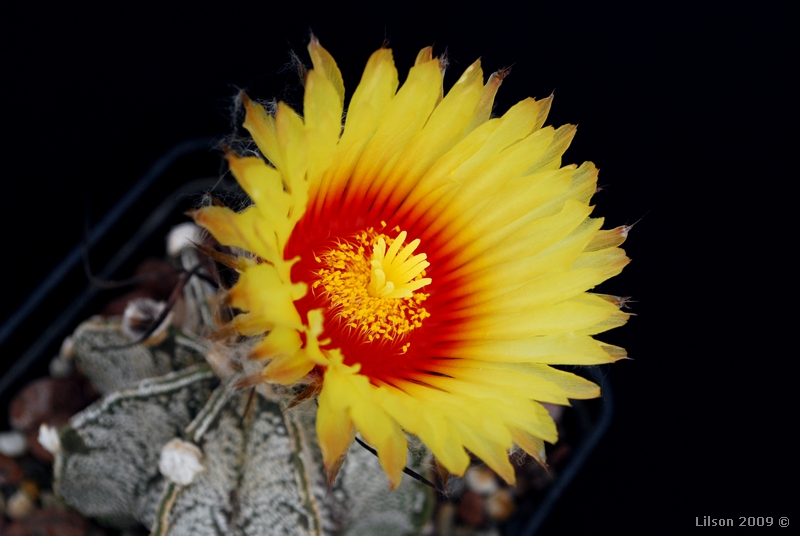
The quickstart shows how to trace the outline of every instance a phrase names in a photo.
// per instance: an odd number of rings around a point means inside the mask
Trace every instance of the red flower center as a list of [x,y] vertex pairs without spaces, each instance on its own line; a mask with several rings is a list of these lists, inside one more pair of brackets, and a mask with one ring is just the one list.
[[292,252],[302,257],[292,270],[292,279],[306,282],[310,286],[307,295],[295,303],[303,318],[309,310],[320,308],[324,309],[325,329],[319,340],[330,339],[322,348],[340,348],[348,365],[361,364],[361,373],[378,382],[394,383],[397,378],[412,379],[422,372],[413,363],[428,352],[414,351],[415,341],[425,340],[417,337],[430,314],[424,305],[429,296],[424,288],[433,281],[426,277],[427,255],[414,252],[420,244],[419,240],[406,241],[407,234],[395,226],[391,236],[370,227],[342,238],[328,237],[320,244],[305,246],[303,252],[287,247],[287,259]]

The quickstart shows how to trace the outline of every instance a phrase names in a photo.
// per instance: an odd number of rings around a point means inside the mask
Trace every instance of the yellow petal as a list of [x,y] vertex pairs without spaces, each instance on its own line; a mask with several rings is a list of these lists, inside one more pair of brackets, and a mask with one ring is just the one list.
[[362,155],[354,171],[344,202],[346,206],[362,199],[375,176],[391,169],[398,161],[403,150],[425,124],[430,116],[438,98],[441,86],[441,74],[437,60],[433,59],[412,68],[407,79],[387,108],[381,119],[376,131]]
[[265,242],[258,231],[258,224],[261,220],[258,210],[253,206],[240,213],[235,212],[225,207],[207,206],[192,212],[195,222],[209,231],[220,243],[240,248],[252,252],[265,259],[271,260],[279,258],[273,244]]
[[573,333],[553,335],[521,339],[484,341],[462,344],[452,350],[453,356],[484,361],[517,362],[527,362],[547,364],[562,364],[593,365],[613,362],[625,356],[624,351],[620,352],[613,347],[601,343],[587,336],[578,336]]
[[584,334],[582,330],[592,330],[594,326],[602,326],[604,322],[614,317],[625,316],[614,307],[602,300],[592,301],[589,296],[584,295],[552,305],[510,314],[497,314],[483,315],[472,320],[458,335],[461,340],[509,340],[574,332]]
[[338,109],[341,111],[344,102],[345,92],[343,79],[340,71],[334,59],[327,50],[322,47],[318,39],[312,35],[308,47],[308,51],[311,58],[314,69],[324,75],[326,79],[330,82],[338,97]]
[[266,380],[276,383],[286,385],[290,385],[298,381],[307,375],[314,368],[315,363],[307,357],[304,351],[301,350],[290,356],[282,355],[274,358],[263,371],[263,375]]
[[357,432],[374,448],[393,488],[399,485],[407,454],[406,434],[418,435],[445,469],[463,476],[474,453],[511,484],[515,475],[507,454],[516,444],[544,463],[544,442],[556,442],[557,428],[541,401],[569,405],[571,400],[600,396],[599,387],[577,375],[548,366],[608,363],[626,356],[624,349],[596,341],[591,336],[624,323],[629,315],[620,310],[626,299],[589,293],[593,287],[619,272],[629,261],[620,246],[631,227],[602,231],[603,220],[590,218],[598,171],[592,163],[562,166],[562,157],[576,132],[575,126],[544,127],[553,98],[523,100],[499,118],[490,119],[493,100],[506,72],[494,73],[484,85],[480,62],[472,63],[445,96],[442,84],[444,66],[428,47],[421,51],[401,88],[390,50],[374,52],[355,91],[342,129],[344,82],[334,59],[313,36],[308,48],[314,68],[306,75],[302,117],[283,102],[265,109],[243,96],[246,124],[261,154],[251,157],[229,156],[230,169],[255,205],[238,213],[212,206],[196,211],[195,219],[240,257],[217,255],[242,275],[228,294],[230,305],[240,313],[222,333],[264,337],[254,345],[251,357],[264,360],[265,368],[248,379],[291,384],[314,372],[313,394],[319,392],[317,430],[329,483],[334,478]]
[[353,440],[355,432],[349,412],[342,408],[342,398],[347,396],[347,387],[338,375],[332,374],[324,383],[318,399],[318,405],[316,425],[316,429],[325,467],[330,468],[336,466],[341,457],[345,455]]
[[265,263],[254,266],[241,274],[237,283],[229,292],[231,304],[263,320],[268,330],[277,325],[287,326],[296,329],[302,329],[303,324],[298,313],[293,304],[293,300],[297,294],[297,288],[305,286],[301,284],[289,286],[284,283],[273,266]]
[[380,207],[388,200],[398,205],[419,181],[421,177],[439,158],[462,138],[472,123],[476,107],[483,93],[483,77],[479,60],[469,67],[432,113],[424,127],[401,153],[397,164],[385,178],[379,175],[375,183],[384,187],[375,191],[375,205]]
[[251,358],[258,359],[268,359],[279,356],[290,356],[295,354],[302,346],[300,335],[296,328],[285,326],[276,326],[251,350]]
[[308,146],[314,149],[308,152],[308,180],[315,183],[321,180],[322,175],[330,166],[341,130],[344,94],[344,88],[341,74],[335,62],[328,52],[320,46],[318,41],[313,35],[308,48],[315,68],[307,74],[305,82],[304,115]]

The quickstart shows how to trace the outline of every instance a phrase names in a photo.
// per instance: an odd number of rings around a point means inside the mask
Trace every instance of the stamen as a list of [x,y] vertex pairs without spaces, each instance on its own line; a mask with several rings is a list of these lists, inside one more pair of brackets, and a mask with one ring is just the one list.
[[385,241],[381,236],[373,247],[370,281],[368,288],[370,295],[375,297],[396,298],[409,298],[413,295],[413,291],[431,282],[430,277],[417,282],[422,282],[413,289],[411,283],[431,264],[424,260],[428,257],[424,254],[411,256],[421,242],[418,238],[399,251],[408,234],[403,230],[392,243],[387,253]]
[[321,289],[329,303],[329,309],[343,320],[343,325],[357,330],[370,341],[381,339],[393,340],[422,325],[422,321],[431,315],[420,305],[429,295],[417,291],[424,286],[430,284],[432,280],[424,277],[426,268],[430,265],[425,254],[412,255],[421,242],[417,239],[403,247],[407,232],[400,232],[395,240],[370,228],[354,236],[355,244],[342,242],[326,253],[314,257],[323,267],[317,273],[318,280],[312,284],[312,289]]

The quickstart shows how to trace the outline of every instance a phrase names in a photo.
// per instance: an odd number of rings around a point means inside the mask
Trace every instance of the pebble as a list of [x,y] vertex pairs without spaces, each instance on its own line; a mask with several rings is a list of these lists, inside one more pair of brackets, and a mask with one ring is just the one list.
[[513,513],[515,509],[515,506],[513,498],[510,492],[506,487],[498,491],[487,499],[486,504],[486,510],[487,514],[490,518],[500,522],[502,522],[509,518]]
[[478,494],[486,496],[494,493],[500,488],[495,474],[492,470],[485,466],[473,466],[468,469],[464,478],[468,489]]
[[24,477],[24,472],[17,462],[13,459],[4,455],[0,455],[0,486],[8,484],[17,485]]
[[48,378],[41,378],[32,382],[15,395],[10,404],[9,411],[9,422],[16,430],[25,431],[37,427],[51,412],[54,406],[53,399],[55,387],[55,380]]
[[16,394],[9,405],[9,422],[14,429],[24,432],[34,430],[38,432],[38,428],[41,423],[49,421],[59,413],[71,415],[88,405],[89,401],[80,382],[75,380],[60,379],[45,377],[33,381]]
[[39,487],[35,480],[27,479],[22,481],[19,487],[19,491],[23,493],[33,501],[36,501],[39,497]]
[[129,302],[135,299],[144,298],[160,301],[168,300],[173,291],[179,283],[180,273],[168,262],[160,259],[150,258],[143,261],[137,267],[134,273],[134,277],[145,276],[133,290],[106,303],[102,308],[101,315],[107,317],[122,316]]
[[13,520],[17,520],[26,516],[35,510],[35,505],[33,500],[21,489],[19,489],[8,498],[5,510],[6,515]]
[[167,300],[179,282],[180,274],[170,262],[156,258],[149,258],[141,262],[134,271],[134,276],[146,276],[140,284],[140,288],[144,290],[150,298],[157,300]]
[[462,495],[457,507],[457,514],[458,518],[468,524],[476,526],[483,524],[485,518],[484,513],[484,498],[480,495],[474,492],[467,490]]
[[88,521],[75,512],[71,511],[42,509],[33,511],[30,515],[16,521],[8,526],[4,535],[11,536],[86,536],[90,534],[98,536],[107,534],[104,530],[92,529]]
[[27,450],[27,441],[24,435],[18,431],[8,431],[6,432],[0,432],[0,454],[14,458],[22,456]]

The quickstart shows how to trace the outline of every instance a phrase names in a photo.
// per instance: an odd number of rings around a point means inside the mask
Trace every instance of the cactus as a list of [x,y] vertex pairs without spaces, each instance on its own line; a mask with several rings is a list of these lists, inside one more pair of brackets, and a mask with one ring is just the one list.
[[[330,535],[418,534],[430,516],[433,500],[432,490],[407,477],[393,493],[375,455],[354,443],[333,487],[329,490],[315,431],[315,401],[308,401],[287,411],[280,395],[265,388],[244,391],[234,386],[239,375],[226,368],[218,348],[202,341],[196,334],[209,332],[213,317],[210,304],[216,292],[205,282],[194,279],[183,290],[185,313],[182,326],[170,325],[145,341],[133,344],[123,320],[94,318],[79,326],[72,338],[76,365],[104,397],[56,431],[44,428],[43,437],[55,456],[55,489],[69,505],[113,528],[124,530],[144,524],[155,535]],[[418,449],[409,455],[409,467],[423,473],[427,461],[424,452]],[[186,246],[177,256],[185,267],[197,264],[198,252]]]

